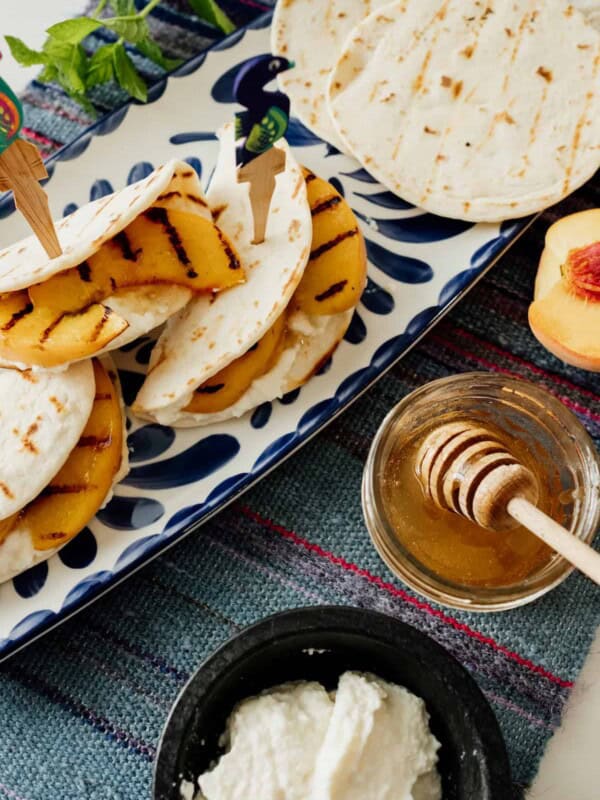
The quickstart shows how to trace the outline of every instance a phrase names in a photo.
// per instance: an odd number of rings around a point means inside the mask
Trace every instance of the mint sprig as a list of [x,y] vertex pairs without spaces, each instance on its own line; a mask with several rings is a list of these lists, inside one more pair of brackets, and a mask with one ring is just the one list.
[[233,32],[236,28],[229,18],[214,0],[188,0],[189,4],[200,18],[205,20],[221,30],[226,34]]
[[[147,100],[148,88],[127,51],[125,44],[133,45],[140,53],[166,71],[171,71],[182,62],[166,57],[152,35],[146,18],[161,0],[151,0],[141,11],[137,11],[134,0],[100,0],[92,15],[58,22],[46,30],[47,38],[41,50],[32,50],[20,39],[7,35],[5,39],[15,60],[23,66],[42,65],[43,69],[38,77],[41,82],[57,82],[69,96],[85,108],[92,115],[96,114],[88,96],[89,89],[114,80],[131,96],[143,102]],[[188,0],[194,11],[203,19],[226,33],[234,30],[233,24],[214,0]],[[101,28],[106,28],[118,36],[117,42],[101,45],[93,54],[88,55],[81,44],[88,35]],[[114,16],[100,17],[107,5]]]

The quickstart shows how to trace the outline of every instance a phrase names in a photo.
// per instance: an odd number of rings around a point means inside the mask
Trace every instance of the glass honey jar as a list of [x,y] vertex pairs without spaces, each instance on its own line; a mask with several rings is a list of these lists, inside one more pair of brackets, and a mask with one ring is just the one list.
[[469,421],[488,429],[515,457],[535,474],[539,489],[539,507],[575,535],[590,543],[600,523],[600,463],[592,441],[575,416],[557,398],[531,383],[489,373],[467,373],[430,382],[403,399],[385,418],[372,444],[364,472],[362,494],[364,517],[375,547],[390,569],[416,592],[444,605],[478,611],[496,611],[512,608],[534,600],[562,582],[572,571],[570,564],[521,526],[507,532],[488,531],[463,517],[435,506],[425,493],[417,477],[415,459],[421,443],[433,428],[448,422]]

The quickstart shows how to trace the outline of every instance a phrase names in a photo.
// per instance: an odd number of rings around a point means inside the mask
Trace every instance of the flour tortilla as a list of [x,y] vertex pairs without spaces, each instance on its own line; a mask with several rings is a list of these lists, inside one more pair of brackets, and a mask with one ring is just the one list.
[[175,285],[156,285],[151,285],[129,288],[118,291],[103,303],[108,306],[118,315],[128,321],[128,327],[102,350],[97,355],[120,348],[161,325],[186,305],[193,296],[193,292],[186,287]]
[[235,164],[234,126],[226,125],[220,133],[221,145],[217,164],[207,195],[218,225],[234,244],[246,273],[246,283],[235,286],[213,297],[197,296],[178,314],[170,319],[152,354],[148,374],[133,406],[134,413],[167,422],[177,419],[180,410],[188,404],[196,388],[245,352],[263,336],[285,309],[302,276],[309,257],[312,234],[312,223],[302,171],[283,140],[276,144],[287,153],[285,170],[277,176],[269,215],[265,242],[252,245],[253,227],[247,183],[238,183]]
[[[55,548],[41,551],[34,549],[29,531],[23,528],[17,528],[11,532],[0,546],[0,583],[7,581],[38,563],[47,560],[69,542]],[[67,453],[55,470],[44,469],[45,480],[38,490],[15,510],[19,510],[36,497],[58,472],[71,454],[90,415],[95,393],[95,384],[91,359],[71,366],[61,373],[44,373],[56,384],[62,380],[63,387],[73,389],[72,382],[79,376],[84,376],[85,380],[78,382],[88,389],[91,388],[89,408],[77,436],[69,449],[65,446],[60,453]],[[112,497],[114,488],[119,481],[123,479],[129,470],[125,408],[117,371],[110,356],[103,356],[100,360],[118,389],[122,409],[123,431],[123,448],[120,468],[114,478],[112,487],[102,505],[103,508]],[[73,407],[67,411],[66,406],[60,417],[64,416],[69,420],[74,414]],[[53,448],[43,453],[46,459],[53,453],[56,443]],[[3,373],[15,370],[0,370],[0,381]],[[74,392],[67,395],[72,401]],[[36,374],[35,378],[41,378],[41,374]],[[62,448],[63,441],[59,440]]]
[[2,459],[0,469],[0,519],[5,519],[23,508],[27,503],[35,498],[61,468],[77,443],[90,415],[95,393],[95,384],[91,360],[73,366],[62,372],[23,372],[12,369],[0,369],[0,395],[3,399],[0,430],[0,451]]
[[[155,203],[169,210],[182,210],[207,219],[211,217],[197,174],[187,163],[174,160],[157,169],[146,178],[119,191],[80,208],[56,224],[59,239],[63,248],[63,256],[49,260],[36,238],[32,236],[0,252],[0,292],[12,292],[46,280],[56,274],[79,264],[98,250],[100,246],[122,230],[144,211]],[[102,302],[129,323],[128,327],[106,347],[95,355],[119,348],[162,324],[170,317],[185,306],[192,296],[191,290],[182,286],[156,284],[119,290]],[[0,366],[15,366],[22,369],[28,365],[0,359]],[[56,368],[59,372],[65,365]]]
[[496,221],[536,212],[563,198],[595,173],[600,163],[600,36],[575,9],[560,0],[522,0],[491,5],[470,0],[399,0],[372,14],[354,29],[340,57],[329,83],[329,106],[336,128],[346,146],[373,175],[396,194],[436,214],[475,221]]
[[172,160],[156,169],[144,179],[81,207],[66,217],[54,223],[63,252],[58,258],[49,258],[34,235],[0,251],[0,293],[17,291],[46,280],[59,273],[80,264],[96,252],[102,244],[112,238],[152,205],[163,195],[167,193],[171,196],[160,203],[165,207],[197,213],[202,217],[211,219],[197,174],[186,162]]
[[580,9],[590,24],[600,30],[600,4],[599,0],[574,0],[573,5]]
[[346,38],[355,26],[373,11],[389,2],[389,0],[279,0],[276,7],[271,28],[271,48],[274,54],[284,56],[294,61],[296,67],[278,75],[279,86],[288,94],[292,103],[292,112],[312,131],[341,150],[347,149],[333,126],[326,103],[327,83]]
[[291,342],[281,354],[272,368],[253,382],[239,400],[221,411],[209,414],[192,413],[181,410],[175,414],[171,411],[167,417],[159,413],[156,420],[170,419],[168,423],[178,427],[191,427],[213,424],[241,416],[265,402],[270,402],[303,385],[320,365],[335,349],[349,326],[353,313],[353,309],[333,315],[307,315],[301,312],[292,313],[287,323],[288,331],[292,333]]

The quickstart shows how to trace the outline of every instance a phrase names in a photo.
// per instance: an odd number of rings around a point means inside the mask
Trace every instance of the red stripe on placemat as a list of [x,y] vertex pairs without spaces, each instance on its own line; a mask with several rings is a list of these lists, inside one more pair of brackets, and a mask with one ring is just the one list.
[[32,139],[40,143],[53,148],[59,146],[60,142],[48,138],[28,127],[23,127],[22,131],[27,137]]
[[[503,367],[483,357],[479,356],[450,342],[437,334],[431,334],[431,339],[437,343],[451,350],[457,354],[474,362],[492,371],[512,377],[523,377],[518,373]],[[552,392],[563,404],[575,412],[580,414],[596,422],[600,422],[600,414],[594,412],[582,405],[563,396]],[[541,373],[545,375],[551,380],[551,376],[540,370]]]
[[262,11],[266,11],[271,7],[260,3],[252,1],[254,0],[238,0],[243,5],[261,10]]
[[415,606],[426,613],[439,619],[457,630],[478,641],[491,647],[522,666],[537,674],[562,687],[569,688],[573,687],[573,682],[559,677],[487,636],[411,595],[366,570],[326,550],[267,518],[263,517],[246,506],[236,506],[242,514],[260,525],[276,533],[315,554],[348,571],[358,575],[392,595]]

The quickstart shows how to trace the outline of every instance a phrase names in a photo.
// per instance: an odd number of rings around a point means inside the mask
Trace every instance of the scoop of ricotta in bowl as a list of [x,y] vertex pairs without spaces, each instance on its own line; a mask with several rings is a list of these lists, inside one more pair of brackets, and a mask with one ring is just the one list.
[[317,682],[288,683],[242,701],[229,717],[221,742],[226,751],[214,767],[198,777],[199,800],[233,800],[242,797],[281,800],[391,800],[441,800],[441,782],[436,768],[439,743],[429,730],[429,717],[423,701],[401,686],[386,682],[374,675],[347,671],[340,677],[337,690],[329,693]]

